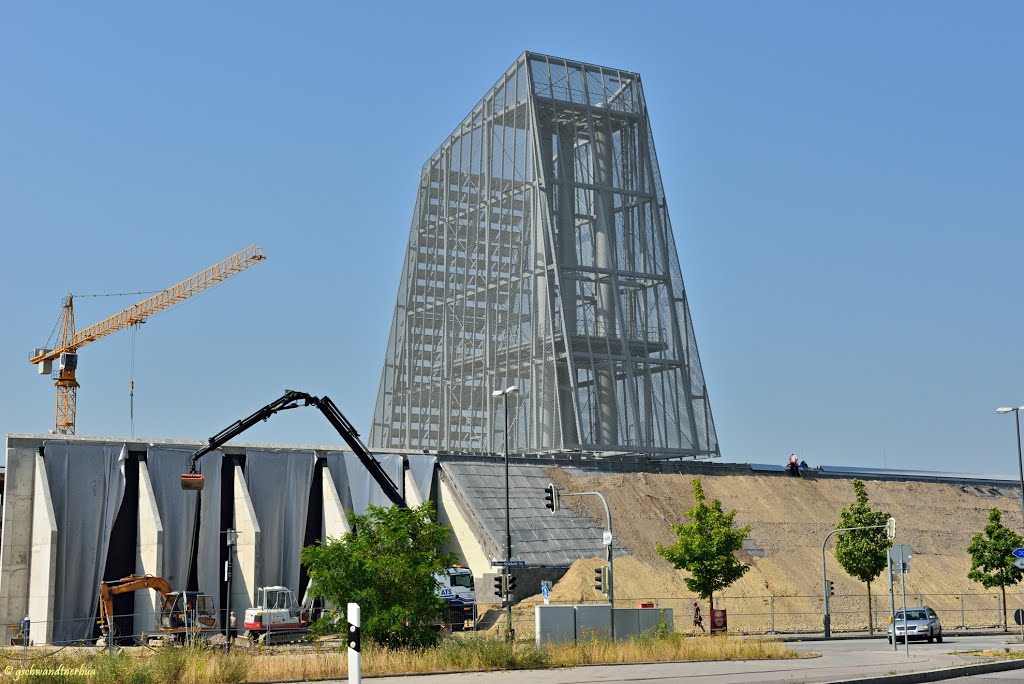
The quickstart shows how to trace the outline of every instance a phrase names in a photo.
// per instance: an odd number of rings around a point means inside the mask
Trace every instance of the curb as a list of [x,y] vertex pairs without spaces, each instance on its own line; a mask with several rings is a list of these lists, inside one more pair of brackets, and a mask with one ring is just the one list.
[[917,672],[852,679],[832,680],[823,684],[914,684],[941,681],[962,677],[1020,669],[1024,669],[1024,659],[983,663]]

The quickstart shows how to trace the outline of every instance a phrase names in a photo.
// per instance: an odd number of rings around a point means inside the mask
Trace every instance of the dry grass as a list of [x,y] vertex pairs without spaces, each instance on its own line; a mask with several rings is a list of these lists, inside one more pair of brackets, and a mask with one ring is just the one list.
[[[393,650],[370,646],[363,651],[363,673],[369,675],[392,675],[414,673],[552,668],[607,663],[804,658],[777,641],[723,637],[687,637],[677,634],[669,634],[662,637],[615,643],[599,640],[568,644],[537,646],[528,643],[508,644],[499,640],[478,638],[448,639],[436,648],[420,650]],[[33,681],[62,682],[89,682],[99,684],[216,684],[240,682],[261,682],[288,679],[318,680],[347,677],[347,653],[343,650],[303,652],[259,651],[238,651],[227,654],[217,651],[166,648],[155,651],[143,649],[123,649],[110,654],[85,649],[31,662],[34,667],[88,668],[96,673],[87,677],[75,676],[33,677]],[[0,666],[19,668],[25,663],[4,659]]]
[[998,659],[1019,659],[1024,658],[1024,651],[1006,648],[1002,649],[995,649],[971,651],[960,652],[956,652],[957,655]]

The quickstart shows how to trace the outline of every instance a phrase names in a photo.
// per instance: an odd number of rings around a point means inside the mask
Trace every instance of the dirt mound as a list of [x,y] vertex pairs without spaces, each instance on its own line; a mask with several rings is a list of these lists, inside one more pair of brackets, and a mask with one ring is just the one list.
[[[752,569],[715,599],[730,612],[730,626],[751,631],[770,631],[773,619],[776,631],[820,629],[822,608],[821,587],[821,544],[838,522],[840,510],[854,500],[851,480],[727,474],[700,477],[707,497],[720,499],[725,510],[736,509],[736,524],[752,526],[746,547],[740,556]],[[1001,620],[997,595],[966,579],[971,562],[966,550],[972,536],[983,529],[990,507],[997,506],[1004,512],[1004,524],[1020,529],[1019,493],[1010,489],[993,489],[949,484],[865,480],[871,507],[888,512],[898,520],[896,542],[910,544],[914,553],[906,584],[909,603],[925,602],[937,609],[947,625],[995,625]],[[684,514],[694,504],[689,474],[607,473],[552,467],[545,474],[568,491],[601,491],[610,503],[617,546],[631,554],[615,561],[616,605],[631,606],[644,599],[675,608],[677,627],[694,597],[683,582],[683,575],[656,553],[657,544],[671,544],[675,539],[670,524],[687,521]],[[835,561],[829,541],[825,562],[829,578],[835,581],[836,596],[832,603],[833,623],[837,629],[867,627],[867,586],[849,577]],[[551,602],[568,603],[600,600],[600,595],[593,587],[593,570],[603,559],[578,560],[551,592]],[[604,507],[593,497],[563,498],[566,505],[603,526]],[[888,585],[884,574],[871,586],[876,625],[885,623],[888,612]],[[1007,594],[1010,611],[1022,604],[1018,591]],[[540,599],[533,596],[522,604],[531,606]]]

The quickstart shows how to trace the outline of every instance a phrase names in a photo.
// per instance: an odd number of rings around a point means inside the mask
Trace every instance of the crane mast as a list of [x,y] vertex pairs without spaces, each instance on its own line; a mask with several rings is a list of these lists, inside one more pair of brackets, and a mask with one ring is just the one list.
[[149,317],[197,294],[241,272],[266,258],[261,249],[254,244],[245,249],[173,286],[126,309],[80,331],[76,331],[72,293],[68,294],[63,303],[60,340],[54,349],[35,348],[30,356],[29,362],[38,366],[40,374],[50,374],[53,361],[59,361],[55,382],[57,396],[55,428],[56,434],[75,434],[78,383],[76,377],[79,348],[123,329],[142,323]]

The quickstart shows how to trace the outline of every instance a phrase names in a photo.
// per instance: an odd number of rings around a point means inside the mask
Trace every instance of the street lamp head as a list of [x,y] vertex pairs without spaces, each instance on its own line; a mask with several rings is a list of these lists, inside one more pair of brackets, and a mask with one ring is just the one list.
[[997,414],[1005,414],[1011,412],[1017,411],[1020,409],[1016,407],[1001,407],[996,409]]
[[492,391],[492,397],[498,397],[503,395],[505,391],[501,390],[496,390]]
[[496,390],[492,391],[492,396],[497,397],[513,393],[517,393],[519,391],[517,386],[513,385],[503,390]]

